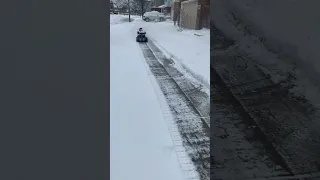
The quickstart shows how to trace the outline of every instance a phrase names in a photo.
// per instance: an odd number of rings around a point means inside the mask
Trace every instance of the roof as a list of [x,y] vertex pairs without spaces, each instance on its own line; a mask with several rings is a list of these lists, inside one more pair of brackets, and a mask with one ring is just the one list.
[[158,6],[158,8],[163,8],[170,7],[168,6],[164,4],[165,5]]

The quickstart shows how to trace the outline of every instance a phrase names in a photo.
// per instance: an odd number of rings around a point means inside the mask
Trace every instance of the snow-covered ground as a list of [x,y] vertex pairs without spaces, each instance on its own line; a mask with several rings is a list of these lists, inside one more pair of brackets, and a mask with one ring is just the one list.
[[[212,15],[214,24],[228,36],[232,39],[236,40],[239,45],[239,49],[243,51],[266,71],[265,72],[271,75],[272,79],[276,82],[286,79],[289,74],[293,75],[297,79],[293,81],[295,87],[289,90],[297,96],[304,97],[312,103],[316,108],[320,109],[320,84],[318,79],[320,72],[320,62],[319,64],[320,53],[319,49],[320,45],[320,37],[319,20],[320,12],[318,8],[319,1],[314,0],[306,1],[290,0],[292,1],[262,0],[245,0],[241,1],[233,0],[227,1],[217,0],[212,2]],[[320,112],[318,109],[314,114],[310,114],[310,118],[314,120],[312,125],[320,127]]]
[[121,23],[123,23],[124,17],[122,16],[112,16],[112,18],[110,18],[110,26]]
[[148,23],[143,22],[140,17],[136,17],[135,22],[141,22],[137,24],[145,29],[149,38],[165,53],[167,57],[172,59],[178,63],[193,76],[209,88],[210,82],[210,30],[206,29],[200,30],[188,30],[178,31],[178,26],[174,26],[172,21],[168,20],[164,22],[154,23],[152,22]]
[[272,0],[264,1],[266,0],[242,0],[244,1],[231,0],[229,6],[238,16],[256,29],[260,31],[259,34],[265,36],[269,42],[272,38],[274,42],[270,42],[270,46],[272,46],[282,53],[288,54],[292,54],[298,58],[290,58],[288,63],[296,63],[299,65],[304,66],[310,70],[320,73],[320,61],[319,63],[320,54],[319,50],[320,44],[320,30],[319,21],[320,13],[319,8],[320,2],[316,0],[301,1],[297,0],[284,1]]
[[111,180],[184,180],[185,176],[183,172],[177,156],[173,142],[156,95],[152,84],[152,80],[146,66],[142,55],[141,50],[135,41],[137,27],[136,23],[125,23],[120,16],[111,16],[110,33],[110,66],[111,70],[110,95],[111,100],[110,105],[111,120],[110,125],[111,155],[110,153]]

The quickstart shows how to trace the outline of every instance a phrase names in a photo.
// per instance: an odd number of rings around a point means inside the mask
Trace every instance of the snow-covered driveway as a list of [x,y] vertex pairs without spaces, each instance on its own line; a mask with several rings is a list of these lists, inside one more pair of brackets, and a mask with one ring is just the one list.
[[145,65],[139,47],[135,41],[135,35],[136,31],[134,24],[124,23],[114,23],[110,25],[110,66],[111,70],[110,87],[110,96],[111,100],[110,105],[111,119],[110,125],[111,155],[110,153],[111,180],[184,180],[184,175],[179,163],[170,134],[161,110]]

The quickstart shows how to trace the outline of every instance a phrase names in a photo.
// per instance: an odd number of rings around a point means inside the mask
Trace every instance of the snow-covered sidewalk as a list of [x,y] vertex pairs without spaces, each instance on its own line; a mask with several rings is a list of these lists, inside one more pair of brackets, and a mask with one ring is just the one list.
[[111,152],[110,156],[111,160],[110,165],[111,169],[111,180],[181,180],[185,179],[176,154],[171,136],[163,116],[163,114],[155,93],[143,58],[140,50],[135,40],[136,27],[134,23],[116,23],[122,19],[117,16],[111,16],[119,19],[113,19],[109,21],[114,23],[110,25],[110,50],[111,54],[110,61],[111,74],[110,85],[110,110],[111,114],[110,121],[110,140]]

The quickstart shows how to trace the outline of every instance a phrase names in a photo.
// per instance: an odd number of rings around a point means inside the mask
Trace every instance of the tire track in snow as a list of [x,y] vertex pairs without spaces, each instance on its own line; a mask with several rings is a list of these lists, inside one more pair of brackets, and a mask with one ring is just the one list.
[[[206,88],[200,83],[202,82],[196,82],[197,79],[192,77],[185,77],[188,76],[192,76],[191,74],[185,71],[184,72],[180,72],[174,65],[174,61],[170,59],[167,59],[167,58],[161,51],[153,42],[153,41],[148,42],[148,46],[155,56],[164,66],[164,67],[168,73],[172,76],[179,87],[186,96],[192,103],[196,111],[197,111],[207,127],[210,128],[210,97],[209,92],[204,92],[206,91],[201,88]],[[175,77],[177,73],[180,77]],[[179,75],[184,74],[181,76]],[[190,80],[192,79],[193,81]]]
[[[150,70],[157,81],[162,94],[165,100],[163,109],[169,123],[171,135],[175,144],[178,157],[184,169],[188,175],[189,179],[194,179],[209,180],[210,176],[210,155],[209,124],[203,119],[210,119],[206,113],[207,117],[202,117],[205,111],[203,106],[201,106],[201,100],[197,99],[197,97],[203,97],[196,94],[202,93],[202,91],[187,81],[183,74],[171,67],[169,63],[162,61],[156,57],[161,52],[155,52],[145,43],[141,43],[140,46],[145,60],[148,65]],[[194,107],[196,102],[199,107]],[[192,102],[196,99],[199,101]],[[197,175],[193,173],[197,171]],[[190,158],[192,162],[189,161]]]

